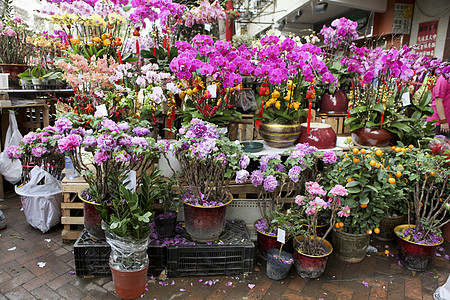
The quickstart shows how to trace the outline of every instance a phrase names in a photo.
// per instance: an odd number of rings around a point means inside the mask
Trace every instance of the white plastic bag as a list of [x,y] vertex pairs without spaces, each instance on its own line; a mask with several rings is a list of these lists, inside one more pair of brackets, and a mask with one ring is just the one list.
[[6,133],[5,142],[5,146],[4,150],[0,155],[0,172],[7,181],[13,184],[17,183],[21,180],[22,170],[22,165],[20,160],[13,161],[6,156],[6,150],[12,145],[18,146],[23,137],[18,128],[18,127],[14,111],[9,111],[9,126]]
[[[50,174],[36,165],[30,173],[30,181],[21,187],[15,187],[15,192],[21,196],[23,209],[28,223],[32,226],[39,229],[44,233],[48,231],[53,226],[59,223],[61,216],[61,203],[63,196],[62,197],[61,183]],[[39,185],[38,183],[44,178],[44,185]]]

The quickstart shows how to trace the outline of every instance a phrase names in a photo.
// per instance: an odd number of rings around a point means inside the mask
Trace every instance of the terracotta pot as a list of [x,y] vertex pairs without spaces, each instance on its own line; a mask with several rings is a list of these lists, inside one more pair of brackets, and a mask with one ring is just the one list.
[[148,262],[147,266],[140,270],[136,271],[120,271],[115,269],[110,265],[113,280],[117,296],[122,299],[135,299],[140,297],[144,293],[146,285],[147,280]]
[[296,123],[292,124],[284,123],[271,122],[267,120],[263,119],[259,131],[260,135],[268,146],[276,148],[284,148],[292,146],[297,139],[300,133],[301,129],[300,123]]
[[386,146],[390,143],[395,140],[396,134],[390,132],[384,129],[362,128],[356,130],[351,133],[352,137],[357,144],[364,146],[371,146],[382,147]]
[[384,217],[381,219],[379,229],[380,227],[380,233],[378,234],[374,234],[374,237],[379,240],[384,241],[391,241],[395,240],[396,236],[394,232],[394,228],[399,225],[403,224],[408,221],[407,220],[407,215],[399,215],[401,216],[391,217]]
[[307,134],[307,123],[301,123],[301,133],[296,142],[299,143],[307,143],[311,146],[317,147],[319,149],[328,149],[336,147],[337,136],[332,128],[330,124],[316,123],[310,123],[310,135]]
[[346,94],[341,89],[337,89],[332,95],[328,91],[321,97],[320,106],[319,112],[324,114],[331,115],[346,115],[348,111],[348,100]]
[[443,243],[444,239],[439,243],[432,245],[419,244],[405,240],[398,234],[403,230],[409,228],[414,228],[416,225],[400,225],[395,227],[394,231],[397,236],[397,247],[399,259],[404,268],[413,271],[417,271],[421,272],[426,270],[428,268],[433,264],[435,250],[437,246],[441,245]]
[[294,238],[293,242],[294,248],[294,258],[296,270],[299,275],[303,278],[313,279],[320,277],[323,273],[325,269],[328,258],[328,256],[332,253],[333,249],[332,245],[326,240],[322,240],[322,242],[327,251],[327,253],[323,255],[317,256],[300,253],[297,249],[297,244],[305,239],[302,235],[298,237]]
[[345,232],[341,230],[333,229],[332,240],[335,254],[340,260],[351,263],[358,263],[362,261],[366,255],[366,251],[369,245],[370,240],[370,236],[367,234],[350,234]]
[[233,199],[231,197],[230,201],[220,206],[210,207],[198,206],[183,202],[184,206],[185,224],[186,231],[194,241],[207,242],[216,241],[224,230],[225,224],[226,206],[231,203]]

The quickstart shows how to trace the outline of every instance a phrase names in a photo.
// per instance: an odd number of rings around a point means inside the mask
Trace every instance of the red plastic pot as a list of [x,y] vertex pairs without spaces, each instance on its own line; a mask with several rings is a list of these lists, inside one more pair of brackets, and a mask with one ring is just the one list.
[[348,110],[348,100],[346,95],[341,89],[337,89],[333,94],[327,92],[321,97],[320,108],[320,113],[331,115],[346,115]]
[[266,259],[268,250],[273,249],[280,249],[281,245],[281,243],[277,241],[277,236],[274,234],[270,234],[264,233],[258,230],[255,225],[258,221],[258,220],[254,223],[254,227],[257,233],[257,246],[259,250],[262,257]]
[[330,124],[316,123],[310,123],[310,134],[307,133],[307,123],[301,123],[301,131],[300,135],[295,143],[307,143],[311,146],[313,146],[319,149],[328,149],[336,147],[337,136],[332,128]]
[[[82,192],[78,192],[78,196],[84,203],[83,211],[84,215],[84,226],[89,235],[90,238],[96,241],[99,240],[105,240],[105,233],[102,227],[102,220],[98,211],[97,208],[100,208],[100,204],[96,202],[85,200],[82,196]],[[112,208],[111,211],[112,214]]]
[[327,251],[327,253],[323,255],[317,256],[304,254],[297,251],[297,244],[305,238],[301,236],[294,238],[293,242],[294,248],[294,262],[296,269],[297,273],[303,278],[313,279],[321,276],[324,272],[329,255],[332,253],[333,249],[332,245],[326,240],[322,240],[323,244]]
[[210,207],[198,206],[183,202],[184,206],[185,224],[185,228],[187,232],[194,241],[207,242],[216,241],[224,230],[225,224],[226,207],[233,201],[232,196],[230,201],[220,206]]
[[435,251],[437,246],[441,245],[445,239],[442,239],[440,243],[434,244],[433,245],[419,244],[405,240],[398,233],[407,228],[412,228],[416,225],[400,225],[395,227],[394,231],[397,236],[398,240],[397,247],[399,259],[402,265],[407,269],[413,271],[417,271],[421,272],[426,270],[428,268],[433,264],[434,256]]
[[147,280],[148,262],[146,267],[140,270],[136,271],[122,271],[115,269],[110,265],[113,280],[117,296],[122,299],[135,299],[140,297],[144,293],[146,285]]
[[384,129],[365,128],[361,128],[356,130],[351,133],[352,137],[357,144],[364,146],[372,146],[381,147],[388,146],[390,142],[394,141],[396,137],[396,134],[390,132]]

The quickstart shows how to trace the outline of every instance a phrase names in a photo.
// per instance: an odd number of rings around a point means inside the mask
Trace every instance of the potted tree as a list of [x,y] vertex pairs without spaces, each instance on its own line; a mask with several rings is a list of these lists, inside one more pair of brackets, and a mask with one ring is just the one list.
[[[224,229],[225,221],[226,206],[232,201],[232,196],[227,189],[229,180],[239,168],[239,163],[243,154],[239,143],[231,142],[225,135],[220,135],[217,127],[213,124],[194,118],[187,127],[182,127],[178,132],[178,140],[171,145],[181,168],[181,174],[176,172],[172,169],[173,173],[178,175],[180,180],[182,199],[184,210],[186,230],[193,240],[208,242],[217,240]],[[169,159],[167,159],[168,164],[172,168]]]
[[[347,208],[343,206],[344,201],[343,197],[348,195],[347,189],[341,185],[336,185],[328,192],[323,189],[318,182],[310,181],[305,184],[306,189],[305,196],[298,195],[295,199],[295,203],[289,213],[291,217],[292,231],[294,231],[296,236],[293,241],[294,245],[294,258],[297,273],[304,278],[317,278],[324,272],[328,256],[332,253],[333,248],[326,238],[335,225],[337,216],[345,217]],[[328,219],[329,223],[323,236],[318,236],[318,226],[320,217],[324,212],[328,212]]]
[[448,183],[448,179],[450,172],[446,165],[448,159],[444,156],[434,155],[430,155],[428,150],[417,150],[415,153],[415,174],[411,176],[411,181],[414,186],[414,209],[415,225],[409,222],[405,225],[400,225],[395,228],[395,233],[398,238],[398,245],[397,245],[400,261],[406,269],[414,271],[424,271],[432,265],[436,246],[442,244],[443,240],[441,228],[446,224],[450,222],[446,217],[450,210],[450,197]]
[[[160,205],[159,209],[155,209],[155,217],[154,221],[157,233],[159,238],[168,237],[173,236],[177,222],[177,218],[178,214],[177,209],[179,202],[179,194],[177,189],[175,189],[176,181],[175,177],[173,176],[165,179],[160,178],[157,186],[151,190],[148,190],[147,193],[156,192],[158,195],[157,199],[157,203]],[[162,172],[163,171],[158,171],[160,177]]]

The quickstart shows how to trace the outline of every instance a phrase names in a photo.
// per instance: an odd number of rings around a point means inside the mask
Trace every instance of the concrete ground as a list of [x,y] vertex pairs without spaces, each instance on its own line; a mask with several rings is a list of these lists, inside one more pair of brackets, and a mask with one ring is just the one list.
[[[381,251],[387,246],[393,255],[389,256],[374,254],[365,258],[362,263],[356,264],[342,263],[332,253],[325,272],[319,279],[306,281],[297,275],[293,268],[286,279],[279,282],[266,278],[264,260],[255,259],[254,272],[249,275],[200,277],[169,278],[164,281],[148,278],[148,289],[141,299],[358,299],[433,299],[432,295],[438,286],[443,285],[450,273],[450,264],[446,255],[450,255],[450,242],[445,242],[432,268],[425,273],[413,273],[399,266],[396,257],[395,243],[383,244],[372,241],[372,245],[377,245]],[[57,225],[45,234],[29,225],[21,209],[20,200],[16,195],[0,203],[0,208],[5,214],[8,227],[0,232],[0,299],[116,299],[113,283],[110,276],[99,276],[91,278],[76,277],[75,273],[73,245],[63,243],[61,237],[62,225]]]

